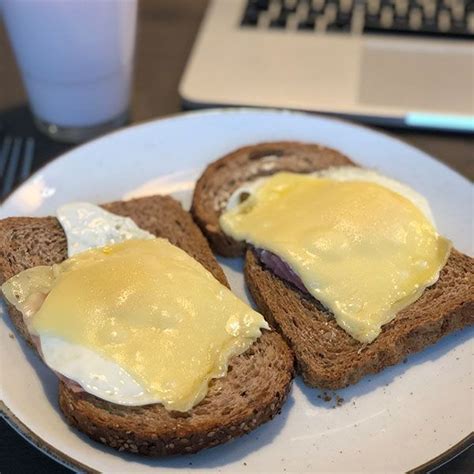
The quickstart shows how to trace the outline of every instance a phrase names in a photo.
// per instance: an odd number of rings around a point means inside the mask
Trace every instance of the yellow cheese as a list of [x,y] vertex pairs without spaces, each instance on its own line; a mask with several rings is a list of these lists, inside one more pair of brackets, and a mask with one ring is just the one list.
[[[49,292],[39,310],[30,320],[29,326],[32,333],[44,336],[53,336],[93,350],[122,367],[156,399],[162,402],[167,409],[187,411],[206,395],[210,379],[225,375],[230,357],[243,352],[261,335],[260,329],[268,327],[262,316],[243,303],[227,288],[220,283],[199,263],[187,254],[164,239],[132,240],[79,254],[54,267],[39,267],[21,273],[9,281],[10,297],[20,308],[34,292],[28,272],[34,271],[34,279],[38,281],[38,272],[44,271],[46,281],[50,283]],[[29,282],[28,290],[21,292],[22,281]],[[37,289],[46,292],[43,282]]]
[[245,240],[255,246],[275,253],[300,277],[308,291],[334,314],[337,323],[353,337],[362,342],[371,342],[379,335],[382,326],[392,320],[396,313],[419,298],[425,288],[435,282],[448,257],[451,245],[449,241],[439,236],[430,221],[409,199],[376,183],[360,181],[341,181],[320,177],[282,172],[274,175],[261,184],[246,201],[220,215],[220,224],[225,233],[238,240]]

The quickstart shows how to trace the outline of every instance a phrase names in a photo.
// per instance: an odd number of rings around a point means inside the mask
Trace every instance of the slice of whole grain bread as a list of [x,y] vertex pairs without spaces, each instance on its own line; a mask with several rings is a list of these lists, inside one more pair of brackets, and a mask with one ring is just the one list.
[[244,147],[230,153],[208,165],[196,184],[192,202],[191,213],[201,229],[208,239],[214,251],[221,255],[231,257],[244,255],[245,245],[224,234],[219,225],[219,218],[226,205],[229,198],[234,191],[243,184],[254,180],[260,177],[282,171],[289,171],[301,173],[309,173],[333,166],[340,166],[355,165],[352,161],[338,151],[320,145],[286,141],[265,143]]
[[[164,455],[196,452],[202,449],[223,443],[246,433],[275,416],[280,410],[288,394],[294,374],[294,362],[292,353],[281,337],[275,332],[263,331],[263,335],[244,353],[231,359],[227,376],[212,381],[207,396],[188,413],[169,412],[160,404],[137,407],[120,406],[100,399],[61,381],[59,385],[59,404],[67,420],[93,439],[117,449],[148,455]],[[105,209],[120,215],[131,217],[138,226],[158,236],[166,238],[187,252],[206,267],[222,283],[228,286],[225,275],[212,254],[207,242],[188,214],[176,200],[166,196],[153,196],[124,202],[116,202],[104,205]],[[0,284],[12,276],[32,266],[49,265],[63,261],[67,256],[67,244],[65,235],[56,217],[39,218],[8,218],[0,221]],[[21,314],[9,305],[8,312],[14,324],[25,339],[34,346]]]
[[[250,291],[259,309],[266,318],[283,336],[295,353],[298,369],[308,385],[325,389],[338,389],[354,383],[367,374],[377,372],[404,359],[408,354],[418,351],[435,342],[448,333],[474,323],[474,259],[453,250],[436,284],[426,290],[420,299],[398,314],[395,319],[384,327],[380,336],[371,345],[365,345],[357,341],[338,326],[332,315],[316,299],[277,276],[263,265],[252,250],[247,250],[245,256],[245,278]],[[283,170],[308,172],[333,166],[354,165],[350,160],[336,151],[319,146],[289,142],[277,142],[245,147],[231,153],[209,165],[199,180],[194,192],[192,212],[195,219],[209,239],[212,247],[220,254],[231,256],[238,255],[246,250],[245,242],[237,242],[223,233],[219,226],[218,220],[232,192],[247,181]]]
[[449,333],[474,323],[474,259],[453,249],[437,283],[426,289],[421,297],[414,303],[400,312],[390,323],[384,326],[380,335],[370,344],[364,344],[354,339],[337,324],[333,316],[317,300],[281,279],[262,265],[252,250],[247,250],[245,258],[245,279],[251,294],[261,312],[273,327],[279,331],[295,353],[299,372],[308,385],[324,389],[339,389],[355,383],[365,375],[378,372],[405,359],[411,353],[417,352],[434,343]]

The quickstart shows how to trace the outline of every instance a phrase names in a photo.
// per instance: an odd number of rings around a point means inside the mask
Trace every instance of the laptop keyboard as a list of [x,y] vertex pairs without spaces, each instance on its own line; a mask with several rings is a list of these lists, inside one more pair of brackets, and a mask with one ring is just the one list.
[[411,35],[411,36],[464,39],[474,39],[474,0],[248,0],[241,21],[241,26],[250,27],[269,28],[283,30],[297,30],[313,32],[323,32]]

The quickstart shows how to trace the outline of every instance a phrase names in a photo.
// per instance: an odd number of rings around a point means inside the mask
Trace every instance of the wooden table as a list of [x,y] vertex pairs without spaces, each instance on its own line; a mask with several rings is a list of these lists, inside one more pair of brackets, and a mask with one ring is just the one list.
[[[208,0],[140,0],[134,88],[131,109],[131,122],[138,122],[180,111],[181,105],[177,88]],[[26,95],[4,30],[0,24],[0,125],[13,134],[35,137],[37,145],[34,170],[72,147],[53,142],[35,130],[26,103]],[[388,133],[420,148],[469,178],[474,180],[474,138],[450,133],[413,131],[390,129]],[[1,421],[0,428],[0,472],[9,473],[36,472],[69,472],[32,447]],[[468,469],[472,464],[472,452],[461,456],[449,465],[451,469]]]

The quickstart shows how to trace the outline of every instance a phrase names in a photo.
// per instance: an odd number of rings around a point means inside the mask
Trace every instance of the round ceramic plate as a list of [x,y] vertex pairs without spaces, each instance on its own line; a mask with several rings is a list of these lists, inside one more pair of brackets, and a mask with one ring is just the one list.
[[[239,440],[198,454],[167,459],[150,459],[119,453],[91,441],[65,423],[58,408],[56,378],[23,343],[5,315],[0,323],[1,399],[7,419],[43,450],[69,464],[84,469],[112,472],[170,472],[178,469],[187,472],[229,472],[406,471],[425,463],[454,446],[472,432],[472,329],[452,334],[423,352],[409,357],[406,362],[364,379],[356,385],[340,391],[323,394],[307,387],[297,378],[283,412],[273,420]],[[420,151],[394,139],[364,128],[332,119],[286,112],[232,109],[186,114],[143,124],[117,132],[73,150],[40,170],[10,196],[0,210],[0,217],[23,215],[38,216],[53,214],[58,206],[69,201],[82,200],[98,203],[158,193],[171,193],[188,208],[195,180],[209,162],[240,146],[270,140],[297,140],[321,143],[338,149],[363,166],[375,168],[387,175],[408,184],[426,196],[431,204],[440,232],[450,238],[459,250],[472,254],[471,185],[467,180]],[[239,260],[221,260],[233,289],[241,297],[246,298]]]

